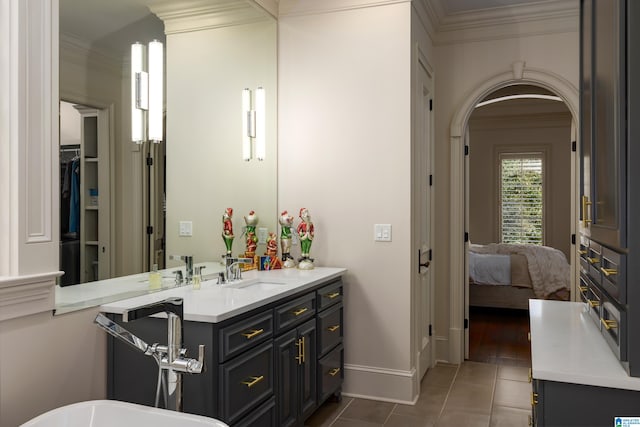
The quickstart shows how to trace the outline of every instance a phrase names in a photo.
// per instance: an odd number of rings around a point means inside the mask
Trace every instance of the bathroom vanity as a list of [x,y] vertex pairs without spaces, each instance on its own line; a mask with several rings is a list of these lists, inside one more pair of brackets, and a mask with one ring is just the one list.
[[[183,407],[185,412],[217,418],[232,426],[280,426],[299,425],[329,398],[340,398],[343,375],[343,283],[341,277],[347,270],[339,268],[318,268],[307,271],[292,269],[244,272],[243,280],[219,286],[214,280],[202,282],[200,290],[185,286],[103,305],[101,311],[133,333],[149,343],[167,344],[167,320],[161,316],[140,319],[122,324],[122,315],[125,311],[170,297],[184,298],[183,342],[189,357],[198,357],[198,345],[205,344],[205,371],[199,375],[184,375]],[[108,341],[108,398],[154,406],[158,369],[155,360],[109,336]]]

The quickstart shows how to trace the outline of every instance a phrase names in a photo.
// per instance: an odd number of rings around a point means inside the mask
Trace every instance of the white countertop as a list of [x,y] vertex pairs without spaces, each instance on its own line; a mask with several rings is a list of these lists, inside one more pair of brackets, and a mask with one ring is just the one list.
[[[160,270],[162,281],[161,288],[154,289],[149,286],[149,276],[148,272],[108,279],[61,287],[58,284],[55,288],[55,315],[63,314],[133,297],[170,289],[175,287],[174,271],[181,270],[185,275],[185,266]],[[203,275],[207,276],[216,277],[217,273],[225,269],[220,262],[204,262],[194,264],[194,266],[204,266]]]
[[578,302],[549,301],[531,299],[529,305],[532,364],[532,375],[535,379],[631,390],[640,390],[640,378],[630,377],[612,351],[590,316],[584,303]]
[[[266,271],[251,270],[243,272],[243,280],[229,284],[217,285],[215,280],[202,281],[200,289],[195,289],[191,286],[184,286],[160,291],[131,298],[103,304],[99,309],[103,312],[117,314],[121,314],[127,310],[159,301],[168,297],[182,297],[184,301],[184,320],[212,323],[217,323],[232,317],[314,286],[324,281],[339,277],[345,273],[347,269],[341,268],[317,267],[312,270],[285,269]],[[258,282],[269,283],[277,285],[268,285],[263,289],[257,286],[251,287],[250,285]]]

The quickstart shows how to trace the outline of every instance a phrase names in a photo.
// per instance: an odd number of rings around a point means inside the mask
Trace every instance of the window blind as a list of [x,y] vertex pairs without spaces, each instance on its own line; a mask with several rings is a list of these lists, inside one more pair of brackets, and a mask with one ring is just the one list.
[[500,192],[501,206],[501,238],[503,243],[543,244],[543,160],[542,155],[530,155],[520,157],[516,156],[502,157],[500,162],[501,170],[501,188]]

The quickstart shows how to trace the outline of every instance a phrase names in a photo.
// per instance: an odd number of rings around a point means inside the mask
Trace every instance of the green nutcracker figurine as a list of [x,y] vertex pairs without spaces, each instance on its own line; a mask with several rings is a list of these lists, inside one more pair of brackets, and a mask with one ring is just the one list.
[[232,221],[233,209],[231,208],[227,208],[223,215],[222,219],[223,223],[223,228],[222,237],[224,241],[226,248],[226,254],[229,258],[232,254],[232,247],[234,238]]
[[296,266],[296,263],[293,257],[290,253],[292,244],[292,228],[294,219],[286,210],[281,213],[279,220],[281,227],[280,242],[281,246],[283,267],[286,268],[291,268]]
[[313,259],[309,257],[309,252],[314,236],[314,226],[311,220],[308,209],[301,207],[299,216],[301,221],[297,228],[297,232],[299,236],[301,245],[301,257],[299,260],[298,269],[309,270],[314,268]]

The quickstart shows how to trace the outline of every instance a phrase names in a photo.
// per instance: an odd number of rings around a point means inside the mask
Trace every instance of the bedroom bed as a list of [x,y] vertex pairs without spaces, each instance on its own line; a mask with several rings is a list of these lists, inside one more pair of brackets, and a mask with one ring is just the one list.
[[557,249],[538,245],[500,244],[493,243],[486,245],[471,244],[468,251],[469,273],[469,306],[521,309],[528,309],[528,300],[532,298],[543,299],[568,300],[570,295],[569,287],[570,283],[569,265],[564,254]]

